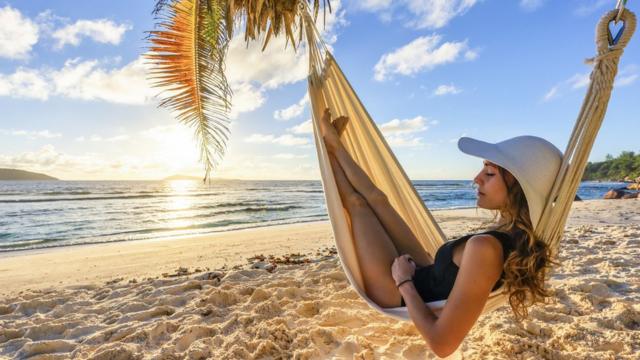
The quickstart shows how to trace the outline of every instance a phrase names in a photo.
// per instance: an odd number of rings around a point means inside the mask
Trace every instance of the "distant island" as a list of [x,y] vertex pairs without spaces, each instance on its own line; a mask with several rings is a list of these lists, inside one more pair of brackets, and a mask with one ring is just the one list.
[[25,180],[59,180],[59,179],[44,174],[27,171],[15,169],[4,168],[0,168],[0,180],[20,181]]
[[611,154],[606,154],[606,160],[601,162],[589,162],[586,167],[582,180],[618,181],[632,182],[637,179],[640,179],[640,154],[636,154],[632,151],[623,151],[619,156],[614,158]]

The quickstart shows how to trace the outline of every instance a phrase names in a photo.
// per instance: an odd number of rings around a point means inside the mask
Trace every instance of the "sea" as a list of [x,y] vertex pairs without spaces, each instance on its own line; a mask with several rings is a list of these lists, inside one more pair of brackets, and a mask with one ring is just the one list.
[[[215,180],[208,184],[197,181],[180,180],[176,181],[0,181],[0,252],[63,246],[196,235],[255,227],[328,220],[321,181],[281,181]],[[412,183],[429,209],[450,209],[475,207],[476,194],[471,181],[451,180],[417,180]],[[577,193],[583,199],[600,199],[609,189],[623,187],[625,183],[607,182],[582,182]]]

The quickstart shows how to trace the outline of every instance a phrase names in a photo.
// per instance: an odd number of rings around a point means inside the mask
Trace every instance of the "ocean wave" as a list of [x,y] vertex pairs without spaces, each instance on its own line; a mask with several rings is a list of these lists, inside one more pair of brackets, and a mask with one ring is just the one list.
[[206,193],[184,194],[165,194],[161,193],[153,194],[136,194],[120,196],[87,196],[83,197],[53,198],[39,198],[15,199],[0,199],[0,203],[32,203],[49,202],[72,201],[120,200],[133,199],[162,198],[192,197],[213,196],[218,195],[221,193]]
[[93,193],[89,191],[48,191],[40,193],[42,195],[89,195]]

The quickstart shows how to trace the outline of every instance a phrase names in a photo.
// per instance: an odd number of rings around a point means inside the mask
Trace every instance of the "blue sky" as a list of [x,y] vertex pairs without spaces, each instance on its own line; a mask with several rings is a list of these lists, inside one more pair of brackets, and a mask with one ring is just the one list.
[[[471,179],[481,167],[481,161],[458,152],[455,141],[462,135],[493,142],[524,134],[542,136],[564,150],[585,92],[590,67],[582,61],[595,54],[594,29],[600,17],[617,3],[613,0],[523,1],[471,0],[335,1],[324,35],[353,87],[387,138],[411,179]],[[0,166],[43,172],[65,179],[156,179],[177,173],[203,175],[190,129],[178,123],[167,110],[157,108],[158,101],[145,76],[149,66],[140,58],[146,49],[145,32],[154,28],[151,1],[78,2],[77,1],[0,1],[0,159]],[[309,106],[305,98],[307,61],[304,49],[295,53],[276,39],[265,53],[237,38],[232,41],[228,58],[228,75],[235,93],[231,135],[225,158],[213,177],[256,179],[319,179],[316,154],[309,126]],[[624,150],[640,151],[637,127],[640,116],[640,47],[637,33],[624,54],[609,109],[589,160],[602,161],[607,153],[617,155]]]

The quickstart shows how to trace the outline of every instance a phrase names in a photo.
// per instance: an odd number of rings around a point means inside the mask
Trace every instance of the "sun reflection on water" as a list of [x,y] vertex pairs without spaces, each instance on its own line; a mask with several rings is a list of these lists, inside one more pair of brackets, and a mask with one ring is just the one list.
[[173,180],[168,183],[170,190],[169,192],[172,196],[165,198],[167,199],[166,208],[168,212],[167,220],[170,226],[175,228],[190,227],[194,222],[184,216],[184,211],[187,211],[191,209],[193,205],[193,197],[189,196],[198,185],[198,181],[184,180]]

